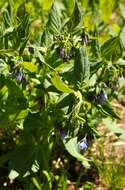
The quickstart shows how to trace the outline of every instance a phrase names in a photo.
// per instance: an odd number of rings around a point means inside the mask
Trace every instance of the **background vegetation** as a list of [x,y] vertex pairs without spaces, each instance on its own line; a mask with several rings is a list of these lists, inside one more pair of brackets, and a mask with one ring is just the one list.
[[[123,105],[125,104],[125,40],[125,1],[107,0],[81,0],[77,1],[73,0],[57,0],[53,1],[39,0],[28,0],[24,1],[20,0],[1,0],[0,3],[0,144],[0,189],[17,190],[40,190],[93,189],[102,188],[115,190],[125,188],[124,177],[125,160],[124,156],[115,159],[116,155],[112,148],[109,155],[105,157],[105,141],[108,148],[111,142],[107,142],[105,137],[100,134],[99,126],[103,123],[107,127],[115,134],[114,138],[125,140],[125,130],[117,125],[122,120],[119,110],[112,106],[115,99],[116,101]],[[93,153],[93,147],[96,143],[96,148]]]

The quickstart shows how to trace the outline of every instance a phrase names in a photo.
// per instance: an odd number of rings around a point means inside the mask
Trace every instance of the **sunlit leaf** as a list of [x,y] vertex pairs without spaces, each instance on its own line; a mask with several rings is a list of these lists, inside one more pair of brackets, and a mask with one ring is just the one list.
[[38,66],[33,63],[29,62],[21,62],[21,63],[25,69],[32,73],[33,73],[38,71]]
[[99,1],[101,10],[101,14],[103,21],[108,22],[111,16],[113,7],[113,0],[109,0],[107,4],[107,0],[101,0]]
[[54,74],[53,75],[51,79],[52,82],[55,87],[60,91],[66,93],[72,93],[73,91],[69,86],[64,83],[58,75]]
[[46,11],[50,9],[52,5],[52,0],[47,0],[49,1],[43,0],[41,0],[41,4],[43,8],[43,10],[47,10]]

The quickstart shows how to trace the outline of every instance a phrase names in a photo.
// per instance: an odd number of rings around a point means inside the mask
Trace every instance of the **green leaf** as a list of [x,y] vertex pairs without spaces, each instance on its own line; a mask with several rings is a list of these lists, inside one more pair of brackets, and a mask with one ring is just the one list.
[[120,2],[119,5],[121,15],[125,21],[125,10],[124,12],[125,8],[125,4],[124,4]]
[[110,39],[103,44],[101,48],[102,56],[104,56],[107,60],[111,60],[114,61],[115,59],[115,61],[119,59],[122,55],[122,49],[121,42],[119,37],[120,36],[116,37]]
[[121,31],[120,36],[120,38],[122,45],[124,48],[125,50],[125,39],[124,41],[125,37],[125,26],[124,26]]
[[63,172],[62,171],[62,175],[61,175],[59,180],[58,185],[59,186],[61,190],[67,190],[67,179],[68,181],[66,174]]
[[23,52],[26,46],[29,39],[28,37],[21,39],[20,44],[19,54],[21,55]]
[[24,3],[20,5],[17,11],[17,15],[16,15],[18,19],[22,19],[25,15],[26,14],[25,3]]
[[9,1],[6,7],[3,12],[4,23],[6,28],[11,26],[12,25],[13,15],[13,7],[12,2]]
[[90,66],[88,58],[86,52],[86,48],[84,47],[80,47],[77,51],[76,49],[76,54],[74,64],[74,75],[76,79],[76,81],[83,82],[83,81],[88,79],[90,74]]
[[112,11],[113,7],[113,0],[109,0],[107,4],[107,0],[99,0],[101,11],[102,15],[100,16],[102,16],[102,20],[105,22],[109,22],[109,20],[111,16],[113,9]]
[[28,110],[22,110],[20,111],[21,110],[18,111],[14,114],[9,115],[9,120],[15,122],[16,123],[20,121],[21,120],[25,119],[25,118],[28,114]]
[[68,152],[79,161],[82,162],[83,165],[87,168],[91,167],[90,166],[88,162],[89,160],[84,157],[84,156],[79,153],[77,143],[77,137],[71,139],[67,142],[64,142],[65,147]]
[[34,48],[34,53],[35,57],[39,59],[42,63],[45,63],[45,60],[43,55],[41,54],[37,48]]
[[101,110],[104,114],[115,118],[120,119],[120,118],[116,112],[114,110],[110,103],[108,101],[102,104],[103,105],[98,105],[101,109]]
[[118,127],[116,122],[111,120],[110,118],[105,118],[107,119],[103,119],[103,123],[105,124],[107,128],[111,130],[111,131],[117,135],[118,135],[121,140],[125,140],[125,130],[121,128]]
[[75,4],[75,0],[65,0],[63,1],[65,6],[67,10],[67,12],[70,16],[72,14]]
[[[35,159],[36,147],[32,145],[30,145],[26,144],[16,148],[12,154],[11,158],[10,159],[9,165],[10,171],[13,170],[17,172],[20,176],[24,176],[26,173],[31,171],[33,164],[35,164]],[[12,173],[12,177],[16,177],[16,175],[13,176],[14,173]]]
[[47,11],[51,8],[52,4],[52,0],[46,1],[47,0],[42,0],[39,2],[41,2],[43,10]]
[[17,50],[17,49],[20,45],[21,43],[21,47],[20,48],[21,50],[26,43],[28,38],[29,32],[29,27],[30,23],[29,18],[29,14],[25,14],[25,15],[20,21],[17,27],[15,27],[15,29],[13,33],[13,38],[14,36],[13,43],[13,48]]
[[32,180],[34,184],[38,190],[41,190],[40,184],[39,184],[38,180],[34,177],[33,176]]
[[48,182],[49,188],[50,189],[52,189],[51,176],[47,171],[44,170],[42,171],[43,173],[46,177]]
[[63,63],[65,64],[62,64],[55,68],[55,70],[61,74],[62,73],[68,72],[73,66],[73,64],[71,63],[67,64]]
[[70,87],[63,82],[59,76],[54,73],[51,79],[53,85],[60,91],[66,93],[72,93],[73,91]]
[[23,62],[19,63],[22,64],[24,68],[32,73],[39,71],[38,70],[38,66],[31,62]]
[[77,1],[75,4],[74,10],[72,14],[72,15],[69,20],[66,24],[68,27],[69,31],[73,32],[71,31],[76,28],[80,23],[82,18],[81,11],[79,7]]
[[41,46],[50,47],[51,47],[51,46],[53,42],[53,36],[50,32],[48,27],[47,26],[43,33],[41,39]]
[[10,94],[14,97],[16,97],[20,98],[25,99],[25,98],[22,91],[21,90],[18,85],[16,85],[14,81],[9,79],[8,77],[5,81],[6,83],[6,85]]
[[125,68],[125,60],[121,58],[116,62],[116,65],[121,66],[119,67]]
[[62,94],[58,100],[57,107],[57,108],[62,109],[66,107],[70,108],[68,107],[72,106],[73,102],[73,100],[74,96],[71,94],[66,95],[68,94]]
[[49,20],[47,24],[47,29],[49,29],[49,30],[52,34],[56,34],[60,33],[61,29],[61,24],[60,15],[58,11],[57,5],[55,4],[54,4],[51,12],[49,16]]

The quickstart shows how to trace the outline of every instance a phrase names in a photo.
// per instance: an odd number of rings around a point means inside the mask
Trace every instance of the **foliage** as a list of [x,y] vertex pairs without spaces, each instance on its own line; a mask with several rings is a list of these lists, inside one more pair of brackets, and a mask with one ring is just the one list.
[[[0,19],[0,102],[1,109],[0,112],[0,132],[2,144],[0,162],[0,166],[4,167],[7,163],[10,182],[13,182],[17,178],[17,183],[21,184],[21,189],[66,189],[67,185],[66,165],[64,160],[70,157],[70,154],[83,164],[84,168],[91,168],[91,160],[84,156],[84,152],[91,143],[92,138],[100,136],[95,128],[104,118],[119,119],[118,113],[112,108],[111,101],[117,97],[118,83],[120,79],[125,77],[124,66],[125,47],[124,42],[124,21],[125,17],[123,9],[125,5],[121,0],[118,6],[117,1],[109,1],[109,4],[104,0],[88,2],[71,0],[70,6],[68,1],[47,1],[41,0],[24,2],[11,0],[7,2],[3,0],[0,3],[1,10]],[[58,170],[52,161],[58,160],[59,157],[62,161]],[[124,130],[120,130],[120,134],[125,139],[124,134]],[[118,128],[113,132],[117,132]]]

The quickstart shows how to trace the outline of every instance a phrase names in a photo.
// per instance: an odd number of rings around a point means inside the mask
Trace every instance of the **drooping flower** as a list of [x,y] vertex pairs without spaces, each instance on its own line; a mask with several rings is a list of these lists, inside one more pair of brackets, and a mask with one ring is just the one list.
[[81,141],[78,142],[78,147],[79,151],[83,150],[87,150],[88,146],[87,141],[85,136]]
[[22,81],[23,77],[23,75],[22,71],[18,71],[16,74],[16,82],[19,83]]
[[102,104],[106,102],[107,98],[103,91],[102,91],[98,94],[97,99],[98,103],[102,105]]

